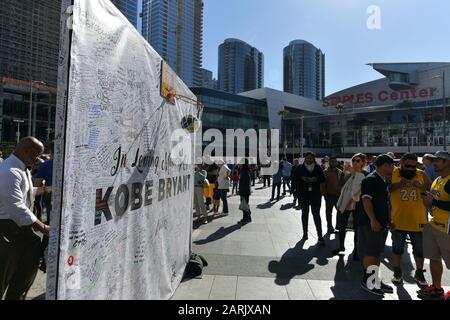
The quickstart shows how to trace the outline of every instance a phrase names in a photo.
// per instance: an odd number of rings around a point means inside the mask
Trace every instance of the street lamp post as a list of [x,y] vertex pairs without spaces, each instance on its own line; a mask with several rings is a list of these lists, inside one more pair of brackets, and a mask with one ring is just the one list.
[[301,119],[301,136],[300,149],[300,153],[301,159],[303,159],[304,153],[304,117],[302,114]]
[[28,136],[31,136],[32,134],[32,122],[33,104],[33,83],[44,85],[46,85],[46,83],[42,81],[38,81],[30,80],[30,97],[29,110],[28,129]]
[[343,127],[343,113],[345,110],[345,105],[341,103],[340,103],[336,105],[336,109],[337,111],[340,115],[340,119],[341,135],[342,152],[342,156],[346,155],[345,154],[345,146],[344,139],[345,139]]
[[33,101],[33,97],[32,86],[33,82],[31,79],[30,84],[30,92],[29,111],[28,128],[28,136],[31,136],[32,130],[32,113],[33,105],[32,107]]
[[23,121],[25,120],[19,120],[15,119],[17,120],[13,120],[13,122],[17,123],[17,134],[16,132],[17,140],[17,144],[19,144],[20,140],[20,124],[25,122]]
[[442,80],[442,84],[443,104],[443,128],[444,142],[443,140],[444,146],[444,151],[447,151],[447,126],[446,119],[447,121],[446,110],[446,85],[446,81],[445,83],[446,77],[446,73],[447,72],[443,71],[442,75],[438,75],[434,77],[433,78],[433,79],[437,78],[441,78]]
[[447,126],[446,121],[447,123],[446,108],[446,102],[445,83],[445,71],[443,71],[442,79],[443,93],[443,110],[444,124],[443,128],[444,134],[444,151],[447,151]]

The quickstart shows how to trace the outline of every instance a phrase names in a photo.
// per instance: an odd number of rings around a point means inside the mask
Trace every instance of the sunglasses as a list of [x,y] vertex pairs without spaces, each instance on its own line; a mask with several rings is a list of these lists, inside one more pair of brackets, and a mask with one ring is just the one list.
[[359,159],[352,159],[352,162],[355,163],[360,163],[363,162]]
[[404,165],[405,168],[410,169],[417,169],[417,166],[409,165]]

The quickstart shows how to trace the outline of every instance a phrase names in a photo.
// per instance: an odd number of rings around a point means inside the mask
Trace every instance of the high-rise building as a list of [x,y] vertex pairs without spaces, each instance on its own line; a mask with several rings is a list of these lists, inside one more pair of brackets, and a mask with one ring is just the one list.
[[4,146],[8,143],[14,143],[16,138],[31,134],[44,141],[48,142],[52,140],[55,116],[56,94],[58,67],[61,0],[25,0],[21,1],[13,0],[2,0],[0,6],[0,145]]
[[188,86],[202,86],[202,69],[203,27],[203,0],[143,0],[142,18],[142,35],[172,68]]
[[42,0],[38,1],[28,0],[23,1],[9,0],[2,0],[0,7],[0,76],[5,77],[28,81],[41,81],[56,87],[58,65],[59,43],[59,37],[61,2],[60,0]]
[[313,99],[322,100],[325,94],[325,56],[320,49],[317,48],[309,42],[302,40],[294,40],[284,50],[284,91],[290,93]]
[[227,39],[219,47],[219,71],[218,69],[219,90],[235,94],[264,87],[264,56],[262,52],[243,41],[236,39]]
[[138,0],[111,0],[112,2],[126,17],[135,27],[137,27],[138,11]]
[[209,70],[205,69],[202,69],[202,87],[205,88],[216,90],[218,90],[218,82],[217,80],[213,78],[213,72]]

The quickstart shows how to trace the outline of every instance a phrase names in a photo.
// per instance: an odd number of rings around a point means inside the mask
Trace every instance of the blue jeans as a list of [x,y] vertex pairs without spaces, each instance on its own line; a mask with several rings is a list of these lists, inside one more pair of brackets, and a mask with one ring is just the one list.
[[221,199],[223,203],[223,213],[227,213],[229,212],[228,209],[227,194],[229,190],[227,189],[219,189],[220,193]]

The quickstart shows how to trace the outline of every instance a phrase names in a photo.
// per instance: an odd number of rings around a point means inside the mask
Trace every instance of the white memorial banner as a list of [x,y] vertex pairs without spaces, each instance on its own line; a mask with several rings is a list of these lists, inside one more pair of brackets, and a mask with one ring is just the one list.
[[61,43],[55,160],[55,187],[53,199],[55,206],[52,213],[47,294],[47,299],[167,299],[171,297],[181,281],[185,268],[190,256],[193,200],[194,145],[193,122],[199,114],[196,98],[138,32],[109,0],[63,0]]

